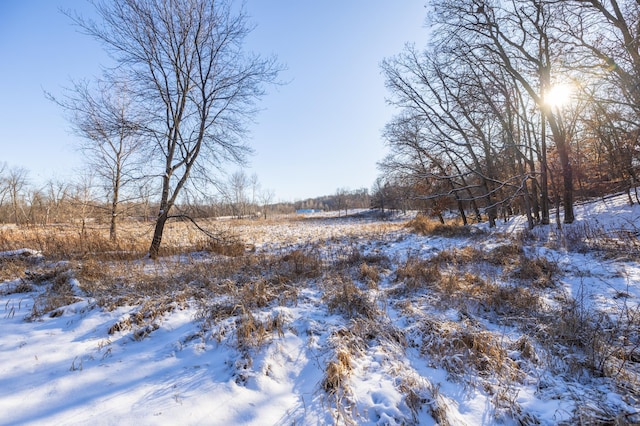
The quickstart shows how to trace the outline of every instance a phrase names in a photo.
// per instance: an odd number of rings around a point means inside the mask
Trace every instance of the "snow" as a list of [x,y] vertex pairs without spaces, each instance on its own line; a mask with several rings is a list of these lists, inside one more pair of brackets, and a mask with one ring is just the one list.
[[[569,358],[582,356],[577,351],[557,359],[534,343],[535,355],[528,355],[514,343],[523,331],[505,319],[478,315],[455,303],[445,307],[446,301],[426,292],[409,295],[406,300],[390,291],[398,287],[393,269],[411,257],[428,259],[445,250],[473,246],[487,253],[524,231],[526,220],[517,217],[493,230],[487,230],[484,239],[473,237],[447,238],[415,235],[397,224],[366,219],[354,220],[323,217],[316,220],[253,227],[251,231],[257,253],[283,253],[314,244],[326,262],[337,262],[356,249],[365,256],[386,256],[392,265],[381,265],[379,286],[366,293],[382,313],[377,318],[356,320],[328,307],[321,277],[298,284],[296,303],[270,303],[252,313],[264,325],[277,318],[284,324],[280,330],[270,332],[259,345],[239,345],[237,331],[240,312],[210,324],[202,319],[202,307],[195,299],[177,305],[147,325],[108,333],[116,323],[132,319],[140,306],[126,304],[109,311],[84,292],[80,279],[69,280],[77,301],[58,309],[56,314],[31,317],[34,304],[48,287],[40,285],[27,292],[15,292],[21,279],[0,282],[0,420],[0,424],[98,424],[179,424],[254,425],[355,423],[367,425],[438,424],[442,415],[450,424],[477,425],[526,423],[548,425],[574,422],[578,413],[617,416],[621,424],[640,421],[640,394],[617,387],[612,379],[584,370],[575,372]],[[586,314],[625,321],[640,311],[640,265],[634,251],[606,257],[593,250],[574,250],[560,240],[574,230],[589,228],[610,235],[638,232],[640,207],[628,205],[625,195],[576,206],[577,223],[555,230],[555,225],[533,229],[524,250],[530,256],[542,256],[559,264],[559,286],[545,290],[542,300],[551,308],[567,298],[577,301]],[[499,343],[509,348],[503,365],[514,366],[521,378],[508,382],[500,376],[487,375],[467,365],[469,353],[463,351],[447,360],[425,353],[424,339],[443,339],[426,333],[428,324],[448,324],[447,333],[483,330],[499,338]],[[344,367],[343,388],[333,393],[323,386],[329,363]],[[41,254],[25,249],[0,253],[0,258]],[[357,327],[376,329],[379,334],[358,341]],[[638,344],[637,329],[619,337]],[[209,260],[203,255],[191,257],[192,262]],[[446,368],[459,365],[460,372]]]
[[38,251],[26,248],[22,248],[22,249],[0,252],[0,258],[5,258],[24,257],[39,256],[42,254]]

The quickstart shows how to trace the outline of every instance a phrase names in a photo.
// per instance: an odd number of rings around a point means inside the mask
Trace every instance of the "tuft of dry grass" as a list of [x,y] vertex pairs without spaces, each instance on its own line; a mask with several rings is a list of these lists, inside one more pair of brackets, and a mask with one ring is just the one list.
[[137,309],[132,313],[126,315],[111,326],[108,331],[110,335],[118,332],[122,332],[134,329],[133,336],[136,340],[142,340],[152,332],[158,329],[160,319],[166,314],[172,312],[177,309],[185,307],[185,301],[168,294],[163,297],[158,296],[147,298],[141,302],[136,303]]
[[258,320],[250,310],[246,310],[242,307],[243,313],[236,320],[236,330],[238,347],[242,350],[246,350],[259,347],[264,343],[270,331],[267,329],[268,321],[266,323]]
[[517,381],[522,376],[518,366],[508,355],[508,351],[503,342],[503,337],[464,322],[443,321],[424,317],[421,322],[423,341],[421,347],[421,352],[429,357],[433,363],[442,367],[452,374],[462,375],[468,373],[470,369],[485,377],[501,378],[505,382]]
[[404,291],[414,292],[420,289],[426,288],[441,280],[442,274],[440,268],[436,262],[419,258],[414,256],[410,256],[403,265],[399,265],[396,270],[396,281],[402,282]]
[[29,278],[34,284],[46,286],[43,292],[39,294],[35,297],[31,313],[26,320],[35,320],[48,312],[51,317],[62,315],[63,311],[58,309],[81,300],[74,294],[74,290],[70,281],[72,274],[69,269],[62,267],[57,267],[47,271],[33,275]]
[[225,256],[236,257],[245,255],[247,245],[238,238],[234,236],[225,236],[227,237],[217,239],[211,238],[204,248],[208,252]]
[[523,335],[516,341],[511,345],[511,349],[518,351],[523,358],[529,360],[535,364],[539,362],[540,358],[529,336]]
[[536,315],[542,306],[540,296],[529,289],[517,286],[490,284],[480,294],[479,299],[484,308],[495,312],[503,317],[507,316],[512,318],[525,317]]
[[491,264],[499,266],[505,266],[510,264],[516,259],[520,257],[524,256],[524,250],[522,244],[512,242],[510,243],[504,244],[497,247],[492,250],[484,256],[484,260]]
[[322,261],[318,252],[311,250],[306,250],[297,249],[286,254],[276,261],[281,275],[285,275],[292,279],[301,278],[314,278],[320,276],[322,269]]
[[378,310],[375,301],[371,300],[366,292],[359,288],[350,277],[335,274],[324,278],[322,284],[324,291],[323,299],[327,305],[329,312],[337,312],[348,318],[363,318],[372,319],[378,314]]
[[341,328],[334,331],[329,338],[329,342],[333,347],[333,356],[327,363],[325,369],[325,373],[320,385],[335,408],[332,412],[334,418],[335,424],[357,424],[354,419],[355,411],[354,412],[353,392],[349,384],[349,379],[353,371],[355,363],[354,359],[363,353],[366,345],[361,336],[355,334],[351,328]]
[[352,371],[351,356],[348,351],[340,350],[336,354],[336,359],[330,361],[327,365],[325,371],[325,376],[322,381],[321,385],[324,391],[329,394],[336,394],[340,392],[344,392],[347,380]]
[[0,258],[0,282],[7,280],[13,280],[23,278],[25,275],[25,271],[28,267],[30,262],[26,259],[20,258]]
[[534,287],[541,288],[550,288],[555,286],[555,276],[559,273],[560,269],[557,264],[543,257],[537,257],[532,259],[525,256],[520,256],[513,269],[508,272],[508,277],[528,282]]
[[366,281],[368,287],[372,289],[376,289],[380,280],[380,276],[381,272],[379,266],[375,265],[368,264],[367,262],[360,263],[359,272],[359,278]]
[[473,246],[466,246],[460,249],[455,249],[443,250],[439,252],[433,257],[431,259],[432,262],[440,265],[455,266],[463,265],[471,263],[483,262],[485,258],[485,253]]
[[443,224],[440,222],[429,218],[423,215],[419,215],[407,222],[406,227],[410,229],[413,232],[422,235],[431,235],[449,238],[467,237],[473,235],[473,233],[470,227],[462,225],[456,221],[452,221],[448,223]]

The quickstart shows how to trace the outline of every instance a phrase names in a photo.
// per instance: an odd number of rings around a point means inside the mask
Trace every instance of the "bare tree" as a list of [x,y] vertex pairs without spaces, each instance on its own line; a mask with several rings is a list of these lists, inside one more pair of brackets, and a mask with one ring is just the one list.
[[244,38],[250,31],[244,9],[235,5],[232,0],[96,0],[94,4],[101,20],[101,24],[75,16],[75,20],[87,33],[101,41],[118,64],[120,71],[127,73],[140,106],[145,110],[147,136],[154,159],[160,168],[161,190],[158,213],[149,253],[151,259],[158,256],[165,224],[182,190],[189,181],[192,173],[206,174],[208,167],[219,167],[226,161],[242,162],[250,150],[243,140],[248,122],[256,112],[255,103],[264,93],[264,84],[275,81],[279,70],[275,60],[245,53],[242,48]]
[[9,192],[8,189],[6,172],[7,164],[1,161],[0,166],[0,210],[1,210]]
[[270,189],[265,189],[260,191],[258,197],[262,207],[262,213],[265,220],[267,219],[268,213],[270,206],[273,202],[275,196],[275,192]]
[[[126,81],[120,80],[111,75],[106,76],[110,79],[97,81],[93,89],[85,82],[75,82],[72,88],[68,89],[64,98],[59,100],[50,95],[48,97],[66,110],[74,130],[84,141],[80,146],[88,166],[103,183],[105,192],[107,194],[111,241],[116,241],[118,219],[122,213],[121,204],[126,201],[132,201],[133,198],[123,198],[131,185],[140,179],[138,175],[140,161],[139,157],[142,139],[141,119],[135,110],[135,106]],[[135,194],[132,190],[129,195]]]
[[44,224],[49,224],[52,220],[56,222],[60,221],[64,204],[68,200],[70,191],[70,185],[66,182],[53,180],[49,180],[46,184],[46,200]]
[[[403,111],[387,129],[387,137],[394,148],[389,166],[411,163],[410,176],[449,181],[448,195],[458,196],[458,201],[481,202],[492,227],[499,213],[522,201],[529,215],[529,224],[533,227],[532,209],[542,209],[542,223],[548,223],[547,161],[546,128],[550,128],[555,150],[560,158],[561,185],[555,188],[563,191],[564,223],[573,223],[573,178],[571,148],[575,125],[575,114],[568,114],[546,102],[545,96],[556,79],[570,78],[572,69],[565,65],[573,57],[571,50],[566,48],[566,36],[555,27],[557,2],[538,0],[512,0],[504,2],[489,2],[482,0],[431,1],[431,18],[434,30],[432,39],[424,53],[409,46],[403,54],[383,62],[382,68],[393,96],[389,102]],[[541,202],[531,199],[538,191],[529,182],[536,179],[540,181]],[[535,133],[533,125],[535,109],[542,124]],[[536,172],[535,155],[540,165],[540,172]],[[446,190],[446,186],[426,185]]]
[[[249,178],[249,182],[251,194],[250,205],[251,203],[252,208],[256,208],[254,207],[257,206],[257,198],[260,187],[260,185],[258,177],[256,173],[253,173]],[[254,213],[253,211],[252,214]]]
[[[471,16],[465,11],[460,16],[456,27],[468,29],[477,38],[476,43],[483,43],[489,53],[498,59],[500,65],[523,89],[541,110],[544,122],[548,123],[561,162],[564,219],[564,223],[572,223],[575,217],[574,212],[573,173],[571,161],[571,138],[562,116],[555,111],[545,98],[555,79],[554,71],[559,74],[569,71],[561,68],[570,58],[570,50],[564,49],[565,44],[559,31],[554,31],[554,14],[553,3],[540,0],[514,0],[503,7],[479,7]],[[546,180],[546,159],[541,160],[543,171],[542,181]],[[483,0],[471,0],[474,7],[480,4],[485,6]],[[471,19],[476,21],[474,26],[468,25]],[[541,154],[546,156],[546,150],[543,145]],[[543,215],[547,213],[543,207]],[[543,202],[546,201],[543,193]]]
[[33,225],[38,224],[46,224],[46,206],[47,202],[45,193],[42,189],[38,188],[30,188],[27,194],[28,213],[26,214],[28,222]]
[[573,0],[559,3],[563,6],[564,25],[562,29],[572,37],[571,44],[585,51],[585,68],[589,68],[596,77],[611,81],[617,90],[610,90],[603,94],[607,97],[614,97],[613,101],[622,101],[637,114],[640,114],[640,27],[638,23],[640,19],[640,1],[598,0]]
[[22,215],[20,214],[22,198],[25,196],[24,191],[26,190],[28,183],[28,170],[20,167],[14,167],[9,170],[5,178],[6,186],[11,202],[11,204],[14,222],[17,226],[21,223],[20,219]]
[[77,215],[80,214],[80,222],[81,228],[80,232],[83,242],[87,234],[87,226],[88,222],[93,222],[96,208],[94,189],[94,177],[89,171],[79,176],[76,181],[72,184],[71,193],[71,202],[74,208],[74,214],[76,222],[77,220]]
[[349,201],[348,197],[349,189],[345,188],[338,188],[334,196],[335,203],[335,207],[338,212],[338,215],[340,215],[341,210],[344,210],[345,216],[348,215]]
[[242,169],[233,173],[229,178],[228,187],[226,193],[231,205],[234,217],[241,218],[247,214],[247,206],[248,202],[247,195],[247,190],[250,185],[250,181],[246,174]]

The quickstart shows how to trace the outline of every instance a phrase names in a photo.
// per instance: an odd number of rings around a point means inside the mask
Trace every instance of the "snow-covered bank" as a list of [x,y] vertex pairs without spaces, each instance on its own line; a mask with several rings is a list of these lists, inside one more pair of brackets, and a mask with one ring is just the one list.
[[[632,248],[616,257],[596,239],[605,234],[612,244],[623,228],[630,245],[640,217],[640,207],[627,205],[625,196],[576,207],[577,224],[563,227],[565,241],[552,226],[538,228],[528,235],[519,235],[524,223],[519,219],[500,225],[500,230],[451,238],[416,235],[397,225],[355,220],[297,221],[254,228],[256,252],[222,266],[224,259],[210,255],[165,259],[166,279],[177,281],[167,294],[155,294],[142,284],[149,276],[139,275],[140,282],[114,283],[122,289],[99,292],[81,277],[77,266],[29,264],[30,274],[0,283],[0,424],[349,424],[377,425],[450,423],[464,425],[517,424],[567,424],[615,421],[622,425],[640,422],[640,266]],[[46,293],[68,284],[67,303],[47,312]],[[112,268],[125,276],[127,268],[164,270],[154,265],[123,264]],[[577,244],[571,239],[585,231],[592,240]],[[199,274],[181,272],[190,267]]]

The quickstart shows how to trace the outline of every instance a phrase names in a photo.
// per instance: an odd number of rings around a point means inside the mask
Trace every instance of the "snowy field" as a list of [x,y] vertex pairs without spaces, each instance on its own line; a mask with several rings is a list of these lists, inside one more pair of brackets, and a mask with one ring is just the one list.
[[468,231],[438,229],[423,236],[404,226],[408,218],[384,222],[369,218],[312,218],[229,226],[253,248],[240,257],[227,257],[202,251],[151,260],[96,260],[52,261],[28,248],[0,253],[0,424],[75,425],[159,425],[313,425],[336,424],[389,425],[473,425],[640,424],[640,208],[621,196],[576,207],[577,222],[558,231],[554,225],[525,231],[526,221],[516,218],[492,231],[481,224]]

